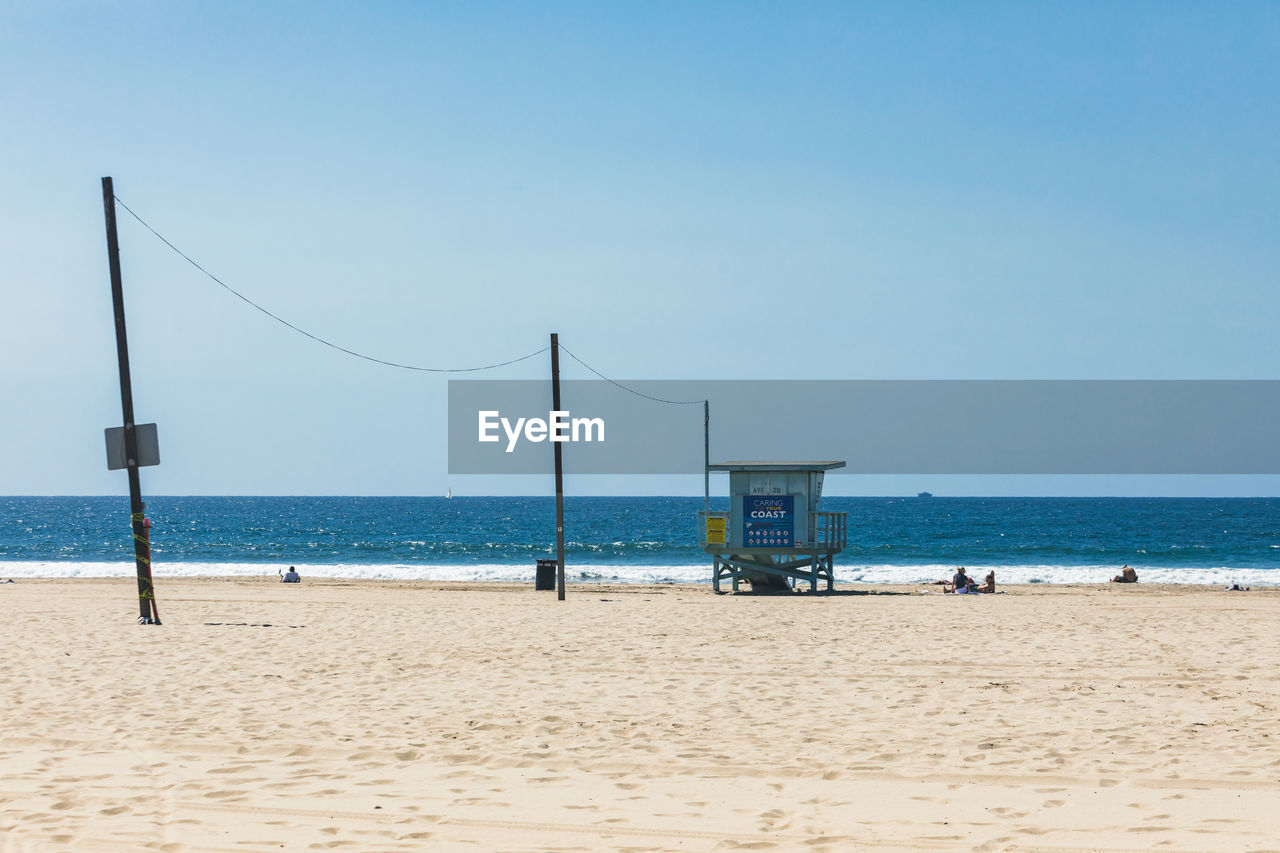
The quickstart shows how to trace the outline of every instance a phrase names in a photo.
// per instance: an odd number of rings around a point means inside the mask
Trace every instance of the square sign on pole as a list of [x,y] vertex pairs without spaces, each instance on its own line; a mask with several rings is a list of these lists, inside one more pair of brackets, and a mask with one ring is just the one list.
[[[135,425],[135,434],[138,456],[137,464],[141,467],[158,465],[160,461],[156,423]],[[105,429],[107,457],[109,471],[128,468],[123,426]]]

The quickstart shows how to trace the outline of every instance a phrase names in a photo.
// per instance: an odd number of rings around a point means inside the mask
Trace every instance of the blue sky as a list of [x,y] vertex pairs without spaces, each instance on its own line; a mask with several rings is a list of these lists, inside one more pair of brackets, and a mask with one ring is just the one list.
[[[9,403],[0,438],[14,452],[0,471],[0,494],[111,494],[126,491],[124,475],[106,471],[100,430],[120,422],[99,180],[112,174],[121,199],[216,275],[290,321],[351,348],[411,364],[466,367],[538,350],[551,331],[596,368],[618,378],[1279,378],[1280,8],[1274,4],[636,3],[632,4],[0,3],[0,154],[4,159],[0,392]],[[547,493],[551,479],[447,477],[444,378],[380,368],[323,348],[246,308],[122,214],[120,231],[138,420],[159,422],[163,465],[143,472],[144,491],[165,494]],[[832,482],[838,492],[1277,494],[1277,478],[1105,480],[974,478],[953,482],[849,477]],[[700,479],[587,478],[570,489],[617,493],[700,491]],[[546,357],[495,373],[495,379],[544,376]]]

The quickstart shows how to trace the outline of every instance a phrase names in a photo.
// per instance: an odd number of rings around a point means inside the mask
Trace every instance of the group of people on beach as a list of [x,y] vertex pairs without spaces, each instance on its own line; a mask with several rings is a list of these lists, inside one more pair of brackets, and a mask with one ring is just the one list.
[[[966,574],[965,567],[958,567],[952,579],[948,580],[944,579],[932,582],[933,585],[943,586],[946,593],[972,594],[996,593],[996,586],[994,569],[986,575],[983,583],[979,584]],[[1138,583],[1138,578],[1136,570],[1126,564],[1122,568],[1120,574],[1112,578],[1110,582],[1119,583]]]
[[964,566],[957,568],[956,572],[951,580],[942,579],[932,583],[943,586],[945,593],[970,594],[994,594],[996,591],[995,570],[989,571],[981,585],[966,574]]

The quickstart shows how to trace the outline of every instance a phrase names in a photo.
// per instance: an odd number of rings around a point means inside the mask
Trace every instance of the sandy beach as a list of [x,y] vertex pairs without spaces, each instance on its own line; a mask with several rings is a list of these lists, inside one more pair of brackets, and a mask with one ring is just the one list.
[[1013,586],[1000,596],[921,594],[921,587],[841,587],[831,596],[716,596],[705,586],[571,586],[566,602],[526,586],[304,580],[299,586],[252,579],[159,579],[160,627],[135,625],[134,584],[121,580],[26,581],[0,587],[0,708],[0,848],[5,851],[562,850],[1280,850],[1280,589],[1232,593],[1197,586]]

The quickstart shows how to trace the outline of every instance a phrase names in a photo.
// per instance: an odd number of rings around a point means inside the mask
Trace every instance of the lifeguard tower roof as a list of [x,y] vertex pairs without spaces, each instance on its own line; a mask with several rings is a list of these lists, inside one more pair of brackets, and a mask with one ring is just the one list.
[[707,467],[712,471],[825,471],[845,467],[845,461],[831,460],[824,461],[731,461],[712,463]]

